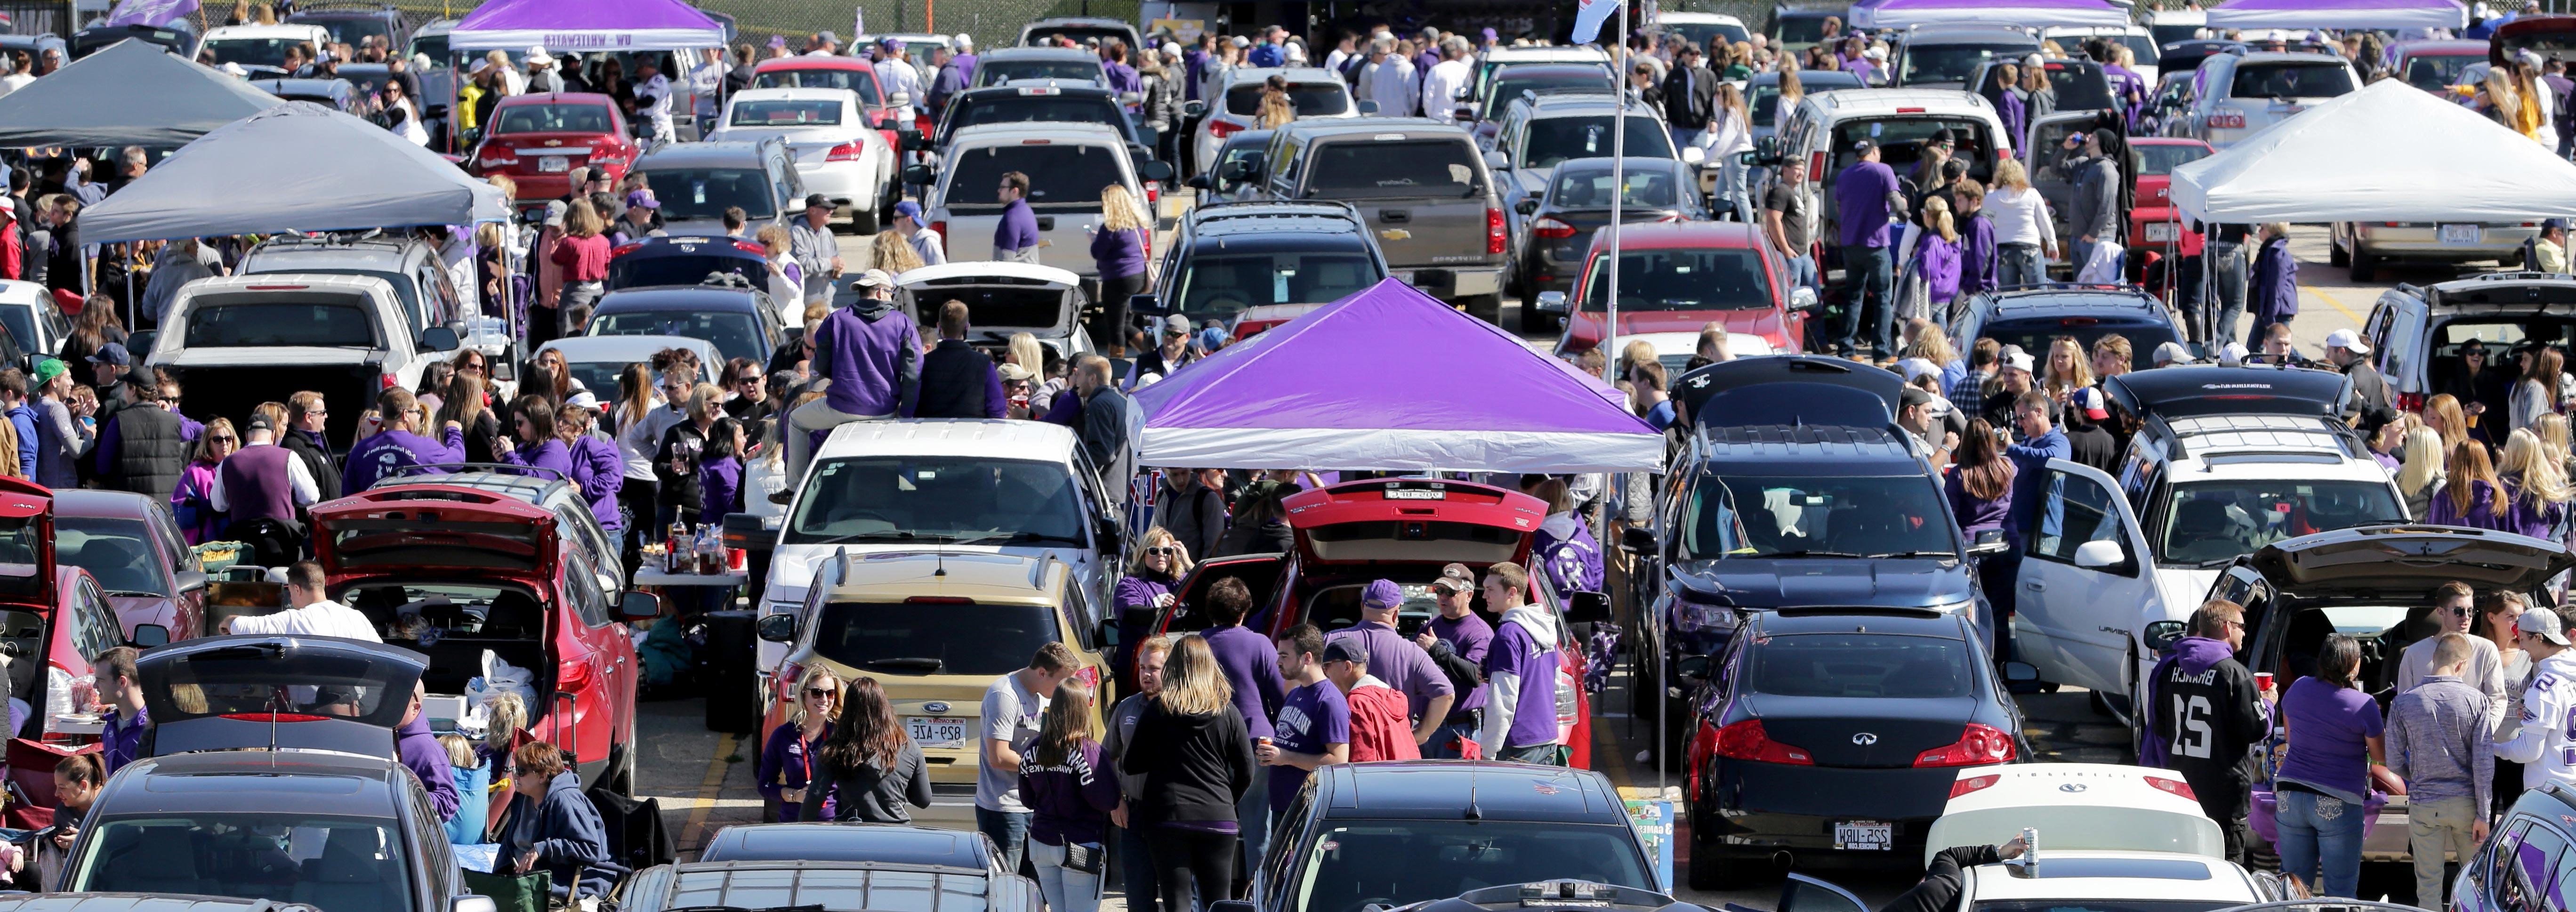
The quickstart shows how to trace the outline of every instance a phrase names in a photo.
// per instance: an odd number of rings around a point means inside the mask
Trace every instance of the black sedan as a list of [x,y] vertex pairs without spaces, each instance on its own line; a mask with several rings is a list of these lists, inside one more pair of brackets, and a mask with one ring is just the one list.
[[718,831],[700,852],[700,862],[754,862],[781,861],[860,862],[973,869],[999,874],[1000,855],[990,838],[979,832],[941,829],[905,824],[793,822],[728,826]]
[[[1746,613],[1740,631],[1706,664],[1682,663],[1682,675],[1699,681],[1685,792],[1690,820],[1689,881],[1696,889],[1728,888],[1782,863],[1919,865],[1927,828],[1940,815],[1960,768],[2021,761],[2028,756],[2020,715],[1968,618],[1925,609],[1802,608]],[[2023,665],[2012,672],[2037,676]]]
[[1556,164],[1543,198],[1523,198],[1516,205],[1523,220],[1522,243],[1514,250],[1512,270],[1525,301],[1533,306],[1539,292],[1571,290],[1597,231],[1610,224],[1613,186],[1624,186],[1619,217],[1623,224],[1709,220],[1709,211],[1698,186],[1698,166],[1676,159],[1627,157],[1623,183],[1614,184],[1612,157],[1570,159]]

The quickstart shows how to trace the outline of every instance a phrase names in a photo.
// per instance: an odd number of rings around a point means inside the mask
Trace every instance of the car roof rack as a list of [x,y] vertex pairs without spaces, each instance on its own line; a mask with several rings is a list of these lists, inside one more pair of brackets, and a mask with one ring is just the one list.
[[[1201,204],[1192,211],[1192,219],[1201,225],[1211,221],[1262,218],[1281,218],[1339,216],[1359,221],[1363,218],[1353,203],[1337,200],[1241,200]],[[1308,211],[1296,207],[1314,207]]]

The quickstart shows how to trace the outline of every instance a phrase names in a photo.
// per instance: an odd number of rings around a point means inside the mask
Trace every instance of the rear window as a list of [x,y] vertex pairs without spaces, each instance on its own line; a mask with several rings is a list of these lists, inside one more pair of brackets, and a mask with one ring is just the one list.
[[2164,176],[2181,166],[2211,155],[2210,148],[2196,144],[2152,145],[2132,145],[2133,149],[2139,154],[2141,174],[2145,176]]
[[903,542],[926,547],[941,543],[1004,542],[1086,544],[1086,529],[1073,475],[1061,464],[1024,460],[977,458],[848,458],[817,461],[781,543],[824,545],[858,542]]
[[2054,338],[2066,336],[2076,339],[2085,351],[2091,351],[2095,341],[2103,336],[2115,333],[2130,341],[2133,354],[2132,369],[2142,371],[2153,367],[2151,360],[2155,348],[2167,341],[2181,341],[2170,325],[2107,325],[2096,322],[2070,326],[2058,319],[1996,321],[1980,328],[1977,336],[1994,339],[2002,345],[2018,345],[2026,352],[2047,352]]
[[1538,75],[1515,75],[1507,71],[1485,99],[1485,108],[1481,116],[1489,119],[1498,114],[1509,101],[1520,97],[1526,92],[1565,88],[1599,89],[1606,94],[1614,88],[1609,74],[1605,69],[1579,72],[1554,72]]
[[1100,84],[1105,82],[1104,70],[1098,63],[1074,60],[1010,60],[1000,61],[984,60],[978,62],[975,75],[977,87],[998,85],[1015,80],[1068,80]]
[[962,128],[988,124],[1031,122],[1097,124],[1117,128],[1123,136],[1126,132],[1124,114],[1110,98],[1096,95],[1073,96],[1055,95],[1002,95],[965,101],[944,120],[942,143]]
[[611,289],[676,285],[696,285],[705,281],[711,273],[722,272],[735,274],[759,282],[765,281],[765,269],[756,261],[739,258],[674,255],[619,257],[611,261],[606,285]]
[[598,336],[631,335],[671,335],[704,340],[714,346],[720,355],[728,359],[749,358],[765,364],[770,353],[752,314],[735,312],[679,311],[653,310],[602,314],[595,316],[588,334]]
[[289,657],[266,644],[246,644],[200,652],[166,663],[169,714],[153,713],[159,724],[212,716],[250,714],[289,713],[311,713],[348,717],[357,722],[391,729],[400,725],[410,693],[392,694],[380,683],[395,673],[364,656],[302,652]]
[[930,302],[960,301],[968,305],[975,327],[1018,328],[1050,328],[1059,326],[1065,311],[1065,290],[1040,287],[943,287],[933,286],[916,291],[914,299],[925,304],[924,310],[934,310]]
[[257,293],[221,296],[211,301],[201,297],[186,319],[184,347],[316,346],[373,348],[376,343],[373,321],[362,300],[343,295],[322,296],[306,295],[280,301]]
[[872,73],[858,70],[824,69],[803,69],[799,70],[775,70],[757,73],[753,81],[753,88],[822,88],[852,90],[858,92],[863,103],[870,105],[882,104],[882,98]]
[[646,179],[656,199],[663,207],[664,218],[673,220],[719,219],[727,207],[741,207],[750,219],[766,219],[774,213],[772,189],[767,174],[759,168],[664,168],[647,171]]
[[606,106],[589,104],[530,104],[504,107],[493,129],[496,134],[551,132],[604,133],[612,132],[610,113]]
[[[1341,114],[1349,108],[1349,96],[1340,83],[1289,83],[1287,94],[1297,117]],[[1264,83],[1248,83],[1230,88],[1227,93],[1226,104],[1229,113],[1240,116],[1258,115]]]
[[1362,198],[1464,195],[1467,190],[1478,188],[1477,173],[1478,156],[1465,141],[1444,139],[1409,141],[1353,141],[1322,144],[1306,166],[1308,195],[1329,198]]
[[1052,39],[1069,38],[1078,44],[1094,41],[1104,43],[1109,39],[1115,38],[1131,46],[1135,44],[1133,33],[1128,30],[1093,26],[1064,26],[1037,29],[1028,33],[1024,44],[1031,46],[1037,46],[1055,43]]
[[1182,273],[1174,285],[1181,312],[1192,318],[1229,318],[1252,306],[1289,303],[1327,303],[1372,286],[1384,277],[1374,260],[1360,252],[1312,253],[1288,253],[1192,257],[1182,265]]
[[[1634,251],[1622,255],[1619,306],[1622,311],[1725,310],[1765,309],[1774,306],[1770,283],[1753,250],[1709,250]],[[1581,308],[1586,311],[1604,311],[1608,293],[1606,264],[1594,264]]]
[[1904,47],[1896,82],[1901,85],[1944,82],[1964,83],[1978,66],[1994,58],[2017,59],[2037,49],[2030,44],[1936,44]]
[[[1749,102],[1751,120],[1757,125],[1774,124],[1781,93],[1777,81],[1752,85]],[[1807,94],[1862,88],[1857,78],[1837,71],[1802,71],[1797,74],[1801,82],[1802,91]]]
[[370,38],[390,38],[390,26],[381,19],[370,17],[331,17],[327,18],[290,18],[288,22],[298,24],[309,24],[321,27],[329,36],[332,43],[364,46]]
[[2319,62],[2241,64],[2234,74],[2230,95],[2243,98],[2311,98],[2340,96],[2354,90],[2350,70],[2344,64]]
[[1815,44],[1824,38],[1823,28],[1824,15],[1784,15],[1779,18],[1776,30],[1778,39],[1785,43]]
[[[1611,134],[1610,115],[1553,117],[1528,121],[1520,168],[1547,168],[1569,159],[1610,156],[1613,152],[1615,137]],[[1676,158],[1669,132],[1657,118],[1632,114],[1624,119],[1627,134],[1624,151],[1630,157]]]
[[[1612,171],[1604,170],[1571,171],[1560,169],[1549,193],[1548,202],[1551,208],[1608,208],[1614,188]],[[1659,170],[1650,172],[1626,171],[1620,196],[1624,205],[1668,209],[1677,205],[1679,186],[1674,174],[1670,171]]]
[[1059,636],[1056,613],[1043,605],[963,604],[944,602],[859,603],[832,601],[822,607],[815,622],[814,649],[823,658],[871,673],[971,675],[989,676],[1007,674],[1026,666],[1032,654]]
[[1003,174],[1016,171],[1030,179],[1029,201],[1033,207],[1098,204],[1102,187],[1127,182],[1119,163],[1126,150],[1088,143],[1055,143],[1046,145],[993,146],[954,153],[946,200],[951,210],[998,210],[1002,205],[993,199]]
[[1667,31],[1681,36],[1700,48],[1713,48],[1740,42],[1750,42],[1750,33],[1740,25],[1725,23],[1683,23],[1668,26]]
[[2451,85],[2461,84],[2461,74],[2470,64],[2487,61],[2485,54],[2452,54],[2448,55],[2413,55],[2408,57],[2402,72],[2402,78],[2412,86],[2429,91],[2440,91]]
[[1961,697],[1970,694],[1970,656],[1964,641],[1927,636],[1853,633],[1813,633],[1774,636],[1754,643],[1745,660],[1744,681],[1753,693],[1798,697],[1925,698]]
[[2047,69],[2053,91],[2058,95],[2058,111],[2102,110],[2114,107],[2107,75],[2100,68],[2093,66],[2054,66]]
[[775,99],[771,100],[743,100],[735,103],[729,124],[734,126],[779,127],[837,125],[842,122],[843,106],[842,102],[826,100]]

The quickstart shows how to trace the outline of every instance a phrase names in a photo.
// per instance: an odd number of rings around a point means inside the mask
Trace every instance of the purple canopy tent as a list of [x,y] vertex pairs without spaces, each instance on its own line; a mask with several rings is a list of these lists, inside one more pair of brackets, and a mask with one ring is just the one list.
[[2129,12],[2099,0],[1865,0],[1849,7],[1850,25],[1859,28],[1905,28],[1917,25],[1963,24],[2000,24],[2038,27],[2055,26],[2122,26],[2130,23]]
[[499,0],[467,14],[450,35],[450,47],[457,52],[501,49],[516,51],[539,45],[551,51],[595,52],[641,50],[674,50],[722,46],[724,35],[721,24],[679,0]]
[[1144,420],[1139,463],[1156,466],[1405,471],[1448,470],[1538,473],[1657,471],[1663,466],[1664,437],[1623,408],[1622,395],[1565,362],[1535,353],[1499,329],[1391,278],[1226,349],[1135,393]]
[[2465,28],[2469,22],[2466,7],[2453,0],[2231,0],[2207,11],[2206,26],[2215,29],[2358,29]]

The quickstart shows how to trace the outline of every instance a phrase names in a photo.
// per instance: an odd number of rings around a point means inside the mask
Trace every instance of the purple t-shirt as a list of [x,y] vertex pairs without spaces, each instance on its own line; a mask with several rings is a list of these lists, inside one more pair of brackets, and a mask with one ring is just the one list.
[[1841,246],[1886,248],[1890,243],[1890,222],[1889,195],[1901,189],[1891,168],[1880,162],[1857,161],[1836,175],[1834,193]]
[[2367,738],[2381,736],[2384,723],[2376,702],[2359,689],[2338,687],[2312,676],[2297,680],[2281,699],[2281,713],[2290,731],[2289,747],[2277,773],[2280,780],[2299,782],[2318,791],[2357,803],[2365,800],[2369,792]]
[[1239,624],[1204,630],[1202,634],[1233,690],[1234,702],[1244,718],[1248,735],[1255,738],[1273,735],[1271,720],[1280,704],[1284,685],[1277,666],[1275,646],[1263,635]]
[[[1344,695],[1328,680],[1287,690],[1274,727],[1273,744],[1282,751],[1306,754],[1323,754],[1332,743],[1348,744],[1350,739],[1350,715]],[[1311,775],[1310,771],[1284,765],[1272,768],[1269,777],[1271,807],[1284,809]]]
[[[1448,642],[1455,652],[1477,667],[1482,668],[1494,635],[1493,627],[1475,612],[1471,611],[1463,617],[1454,621],[1444,616],[1435,617],[1428,622],[1428,628],[1438,639]],[[1453,704],[1451,713],[1482,709],[1485,703],[1486,687],[1479,684]]]

